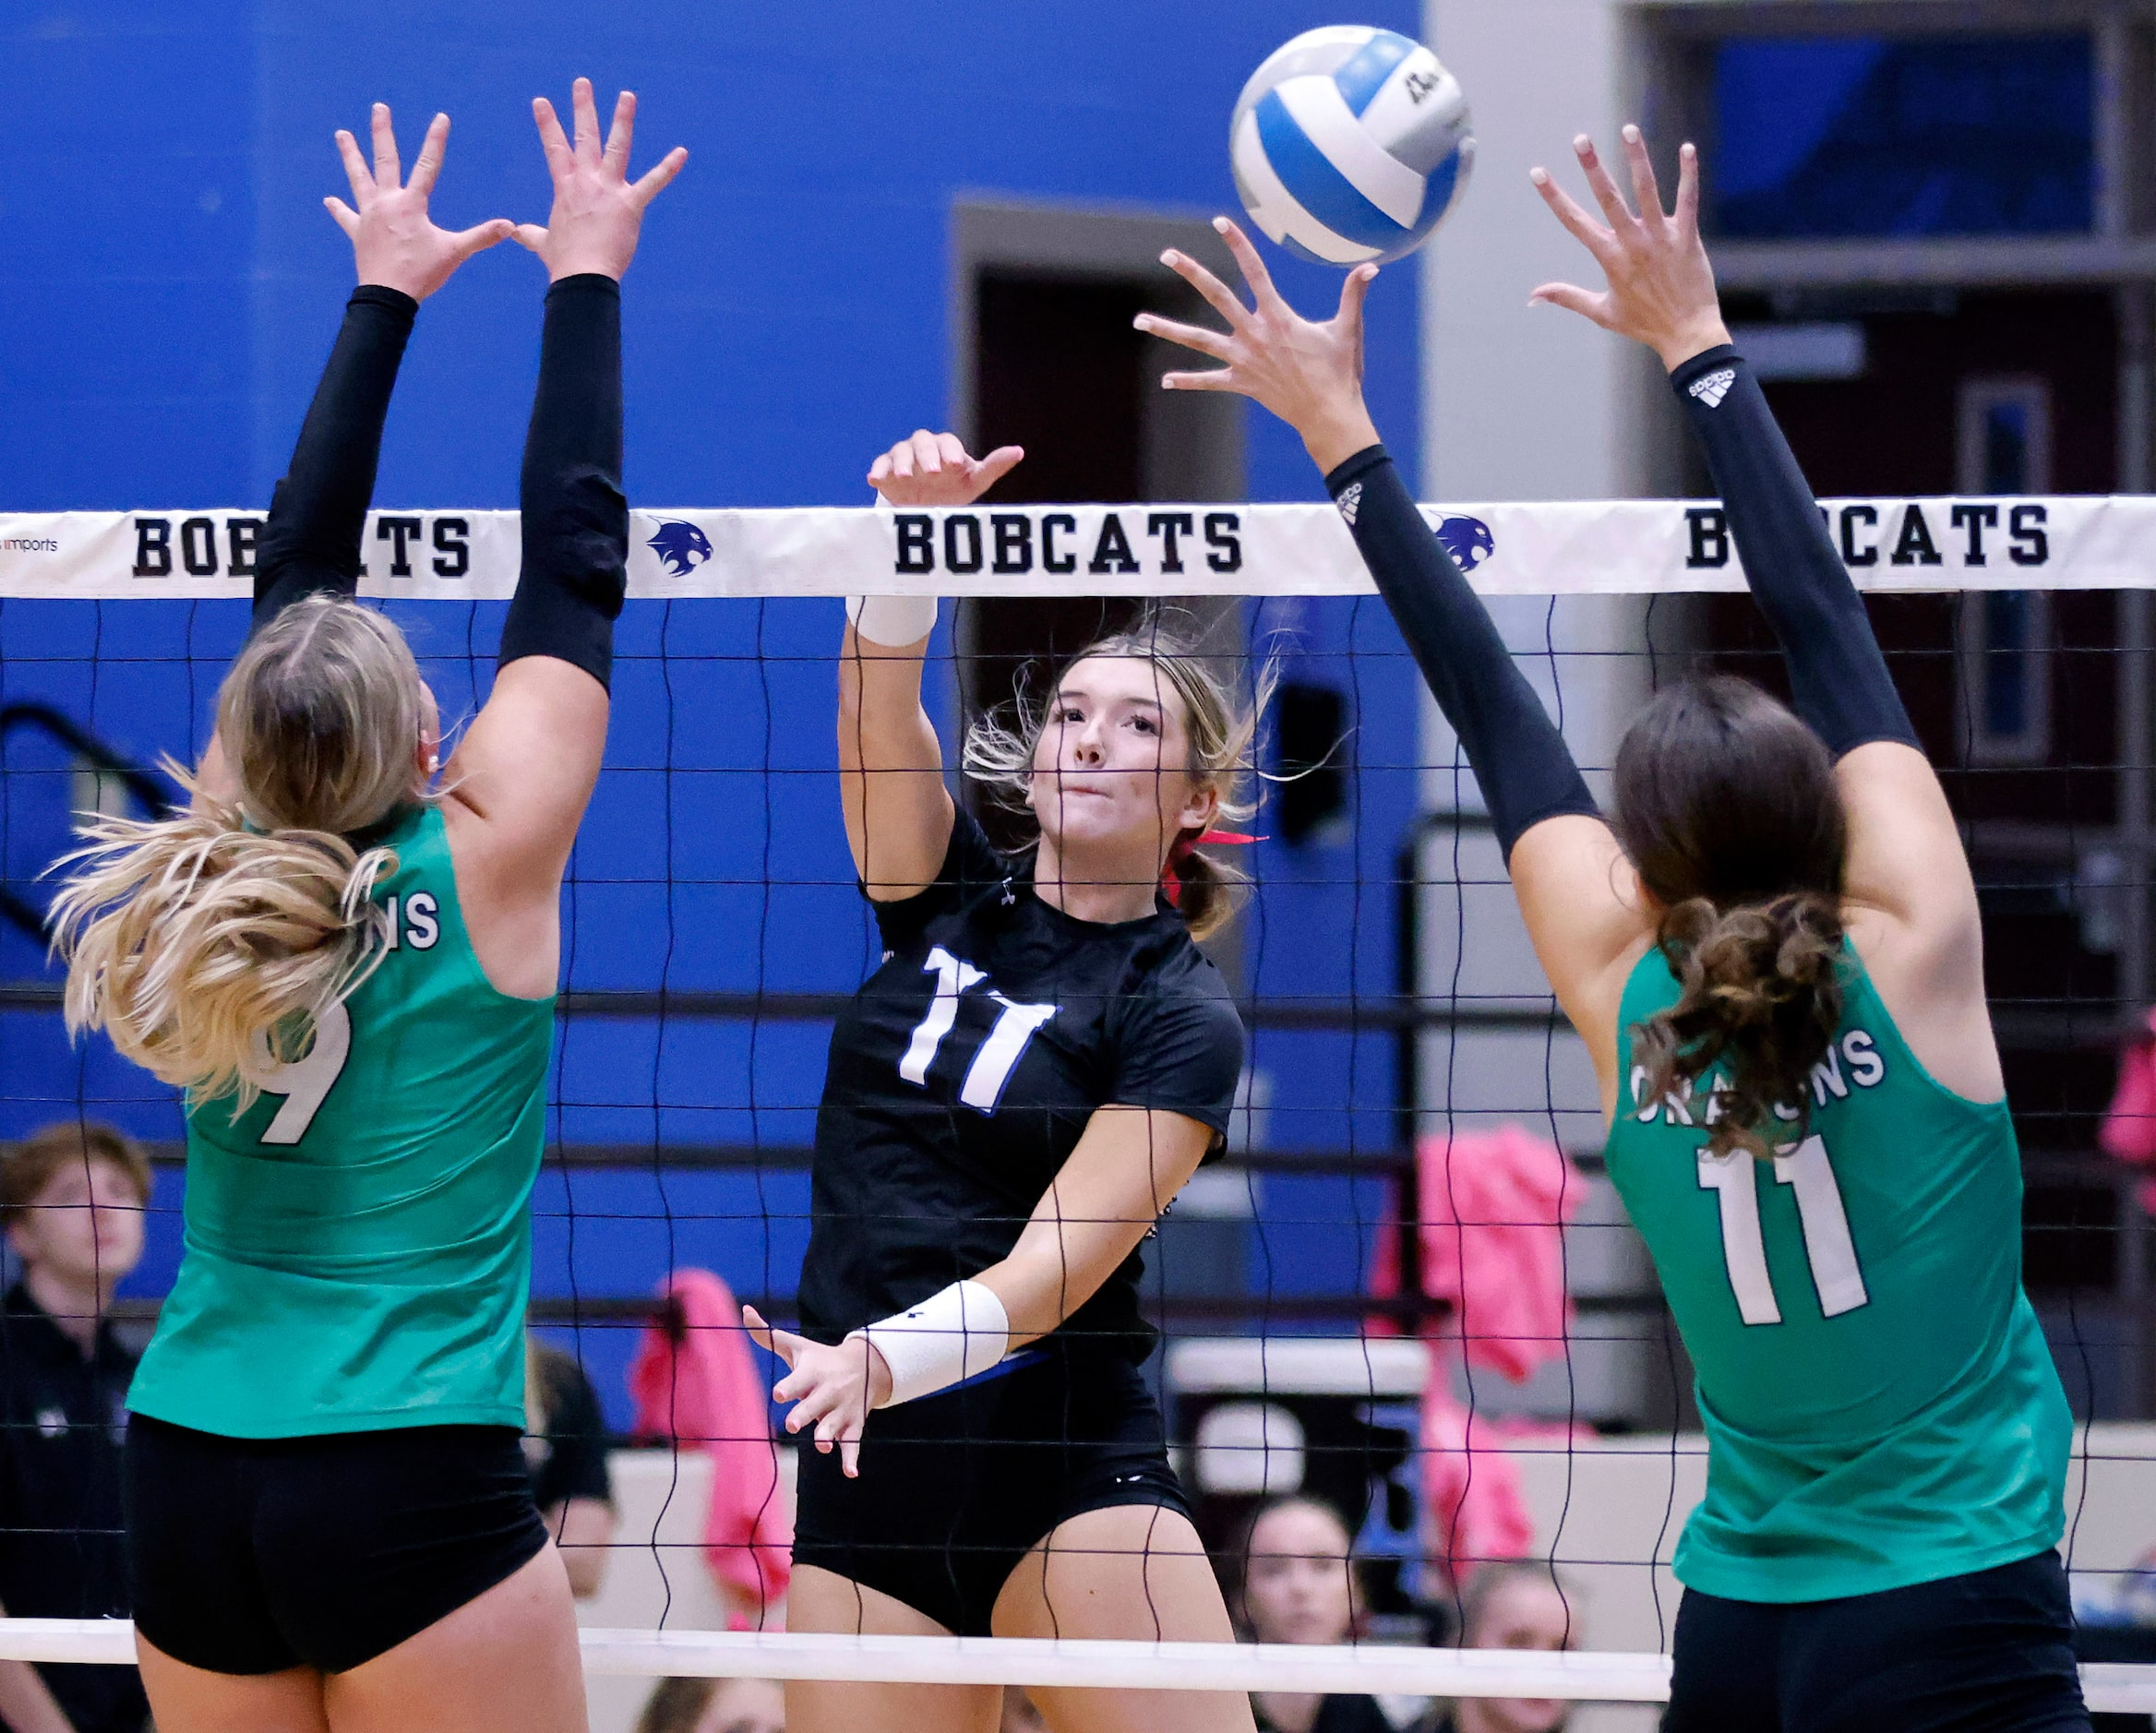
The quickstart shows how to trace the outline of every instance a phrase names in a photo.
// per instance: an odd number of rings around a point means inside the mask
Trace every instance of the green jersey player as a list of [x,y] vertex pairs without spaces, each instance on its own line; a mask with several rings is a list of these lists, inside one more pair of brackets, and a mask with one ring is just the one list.
[[1546,712],[1379,445],[1360,395],[1360,307],[1372,268],[1351,272],[1337,317],[1322,326],[1297,317],[1233,225],[1221,224],[1256,295],[1248,308],[1192,260],[1170,259],[1231,324],[1226,334],[1142,317],[1141,324],[1228,364],[1166,383],[1252,394],[1299,429],[1475,771],[1539,957],[1594,1061],[1611,1130],[1609,1170],[1647,1240],[1695,1367],[1710,1448],[1708,1493],[1684,1531],[1669,1733],[1825,1733],[1825,1729],[2085,1729],[2059,1555],[2070,1416],[2019,1280],[2019,1165],[1983,990],[1978,900],[1954,820],[1803,477],[1725,328],[1697,225],[1698,167],[1687,145],[1675,215],[1666,215],[1637,129],[1625,129],[1637,216],[1583,137],[1576,148],[1604,219],[1598,221],[1536,171],[1542,196],[1608,273],[1606,292],[1550,283],[1535,294],[1657,348],[1710,460],[1752,589],[1783,647],[1795,709],[1726,676],[1663,690],[1626,733],[1606,823]]

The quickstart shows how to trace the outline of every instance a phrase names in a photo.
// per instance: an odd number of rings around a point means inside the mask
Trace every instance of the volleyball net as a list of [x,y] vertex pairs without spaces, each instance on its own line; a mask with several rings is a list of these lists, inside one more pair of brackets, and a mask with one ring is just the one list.
[[[533,1325],[596,1390],[614,1450],[616,1524],[584,1639],[589,1672],[1533,1697],[1645,1704],[1666,1694],[1674,1540],[1705,1480],[1688,1368],[1641,1246],[1606,1181],[1593,1074],[1532,959],[1478,794],[1332,505],[1138,504],[925,510],[635,511],[607,763],[569,869],[546,1163],[535,1200]],[[1303,1646],[854,1638],[755,1632],[775,1531],[709,1525],[726,1464],[637,1410],[630,1368],[681,1334],[661,1286],[696,1269],[787,1325],[809,1224],[808,1167],[832,1016],[881,955],[841,831],[832,715],[841,595],[952,596],[932,640],[927,698],[952,763],[961,724],[1141,613],[1169,620],[1246,697],[1272,672],[1248,904],[1211,948],[1242,1005],[1250,1048],[1225,1160],[1202,1171],[1145,1245],[1145,1308],[1166,1340],[1149,1368],[1202,1535],[1240,1608],[1245,1525],[1264,1500],[1300,1492],[1330,1504],[1352,1538],[1354,1643]],[[2106,1118],[2150,999],[2150,605],[2156,499],[2074,497],[1828,500],[1823,508],[1963,822],[1982,891],[1994,1013],[2026,1163],[2026,1276],[2078,1417],[2068,1553],[2103,1709],[2156,1709],[2156,1670],[2135,1667],[2156,1529],[2156,1300],[2136,1121]],[[67,1044],[43,931],[52,866],[82,811],[148,812],[174,793],[154,765],[200,752],[219,682],[243,638],[261,513],[140,511],[0,519],[0,1141],[56,1122],[111,1121],[147,1143],[158,1165],[141,1265],[122,1287],[121,1326],[145,1335],[179,1259],[182,1124],[176,1099],[99,1043]],[[1712,665],[1779,683],[1719,505],[1648,500],[1427,508],[1601,792],[1623,723],[1658,684]],[[426,509],[372,514],[362,589],[402,623],[450,723],[483,702],[519,552],[515,513]],[[1460,1647],[1478,1571],[1534,1564],[1563,1599],[1565,1654]],[[125,1627],[6,1619],[0,1657],[125,1661]],[[783,1503],[792,1448],[766,1411],[751,1417]]]

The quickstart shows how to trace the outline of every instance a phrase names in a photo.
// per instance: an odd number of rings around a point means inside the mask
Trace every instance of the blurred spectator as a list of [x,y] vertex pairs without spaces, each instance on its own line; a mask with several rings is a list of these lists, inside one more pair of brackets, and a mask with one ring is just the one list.
[[725,1679],[672,1678],[662,1680],[647,1703],[637,1724],[636,1733],[785,1733],[784,1690],[774,1681],[748,1679]]
[[999,1733],[1049,1733],[1048,1724],[1024,1687],[1005,1686],[1003,1693]]
[[[1527,1560],[1486,1562],[1474,1572],[1461,1607],[1461,1646],[1465,1648],[1531,1650],[1561,1653],[1577,1646],[1569,1607],[1549,1564]],[[1567,1724],[1570,1703],[1561,1700],[1474,1698],[1458,1700],[1431,1733],[1556,1733]]]
[[617,1522],[607,1455],[606,1428],[598,1395],[575,1358],[527,1333],[525,1453],[531,1468],[536,1503],[561,1552],[573,1594],[580,1599],[595,1596],[602,1585]]
[[[120,1343],[107,1320],[114,1290],[140,1259],[151,1177],[145,1153],[131,1139],[102,1124],[68,1122],[38,1131],[10,1150],[0,1165],[0,1219],[20,1274],[0,1303],[0,1609],[16,1618],[127,1617],[122,1500],[125,1403],[137,1357]],[[0,1660],[0,1717],[17,1733],[141,1733],[148,1719],[147,1700],[133,1667],[50,1666]]]
[[[1328,1502],[1307,1497],[1285,1497],[1261,1504],[1246,1524],[1228,1596],[1232,1611],[1253,1641],[1271,1643],[1338,1644],[1350,1641],[1361,1618],[1361,1596],[1350,1553],[1352,1539],[1341,1516]],[[1260,1733],[1397,1733],[1396,1725],[1372,1696],[1259,1691],[1252,1697]]]

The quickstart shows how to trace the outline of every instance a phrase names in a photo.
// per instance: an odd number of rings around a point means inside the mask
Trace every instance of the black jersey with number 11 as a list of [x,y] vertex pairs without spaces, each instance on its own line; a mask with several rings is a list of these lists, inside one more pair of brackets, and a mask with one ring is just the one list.
[[[1036,894],[1029,858],[1002,855],[962,810],[936,883],[909,900],[873,904],[887,955],[835,1024],[818,1124],[812,1181],[814,1222],[799,1289],[804,1333],[829,1343],[1004,1259],[1097,1108],[1109,1104],[1179,1112],[1225,1135],[1243,1057],[1243,1029],[1224,980],[1166,902],[1140,920],[1103,925],[1069,916]],[[1138,1312],[1142,1257],[1135,1252],[1062,1327],[1065,1336],[1108,1340],[1142,1360],[1153,1336]]]

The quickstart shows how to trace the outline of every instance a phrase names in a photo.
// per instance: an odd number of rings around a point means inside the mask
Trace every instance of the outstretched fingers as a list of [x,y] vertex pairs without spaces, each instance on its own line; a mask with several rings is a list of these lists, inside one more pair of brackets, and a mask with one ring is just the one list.
[[333,136],[347,175],[355,206],[362,209],[370,202],[376,187],[372,171],[358,149],[355,138],[349,131],[339,129]]
[[1369,291],[1378,273],[1378,266],[1366,262],[1356,267],[1348,272],[1343,283],[1336,321],[1353,339],[1359,353],[1365,306]]
[[450,124],[446,113],[437,113],[429,125],[408,183],[409,189],[423,199],[428,197],[435,186],[443,160]]
[[1134,327],[1142,331],[1219,360],[1228,361],[1232,357],[1232,336],[1204,328],[1172,321],[1150,313],[1142,313],[1133,319]]
[[329,212],[347,236],[356,238],[360,224],[359,215],[340,198],[330,196],[324,198],[324,204]]
[[449,235],[454,261],[458,266],[480,251],[488,249],[509,237],[515,225],[506,219],[494,219]]
[[1232,367],[1223,367],[1217,369],[1189,371],[1172,371],[1163,375],[1161,383],[1163,389],[1175,390],[1234,391],[1240,388],[1240,383]]
[[1605,328],[1609,328],[1608,293],[1589,291],[1567,282],[1550,282],[1538,286],[1530,294],[1528,303],[1555,305],[1578,314]]
[[1012,445],[999,448],[983,457],[975,467],[975,475],[985,489],[999,481],[1023,460],[1024,453],[1023,447]]
[[558,182],[574,171],[575,156],[550,101],[542,95],[533,100],[533,115],[545,155],[553,177]]
[[1641,220],[1664,218],[1665,213],[1658,180],[1640,127],[1634,124],[1627,124],[1621,129],[1621,140],[1628,163],[1636,204]]
[[1613,233],[1620,233],[1635,221],[1621,192],[1602,162],[1591,138],[1584,133],[1575,137],[1574,147],[1593,195]]
[[386,103],[376,102],[371,109],[371,128],[374,161],[374,177],[377,187],[382,190],[395,190],[401,185],[401,164],[395,141],[390,111]]
[[1261,307],[1273,311],[1285,310],[1285,304],[1275,285],[1268,269],[1254,245],[1238,224],[1225,216],[1216,216],[1213,226],[1225,241],[1255,300]]
[[1598,221],[1562,187],[1545,168],[1538,166],[1530,171],[1530,180],[1546,204],[1564,228],[1599,257],[1613,241],[1611,232]]
[[777,1356],[791,1368],[801,1339],[790,1333],[776,1330],[764,1320],[752,1305],[743,1305],[742,1311],[744,1325],[752,1339],[768,1351]]
[[588,78],[579,77],[572,85],[572,108],[574,122],[574,153],[579,161],[586,166],[597,167],[602,160],[597,114],[592,84]]
[[689,160],[689,153],[685,148],[676,147],[656,165],[639,179],[631,189],[639,209],[645,206],[677,176]]
[[1201,262],[1172,247],[1161,255],[1162,262],[1191,284],[1214,310],[1226,319],[1232,329],[1242,329],[1249,321],[1250,312],[1238,296]]
[[1679,149],[1680,176],[1674,217],[1682,229],[1688,236],[1697,233],[1700,194],[1700,179],[1697,150],[1694,144],[1685,141]]
[[625,178],[631,151],[637,100],[633,92],[624,90],[619,93],[604,151],[603,161],[609,171],[618,177]]

